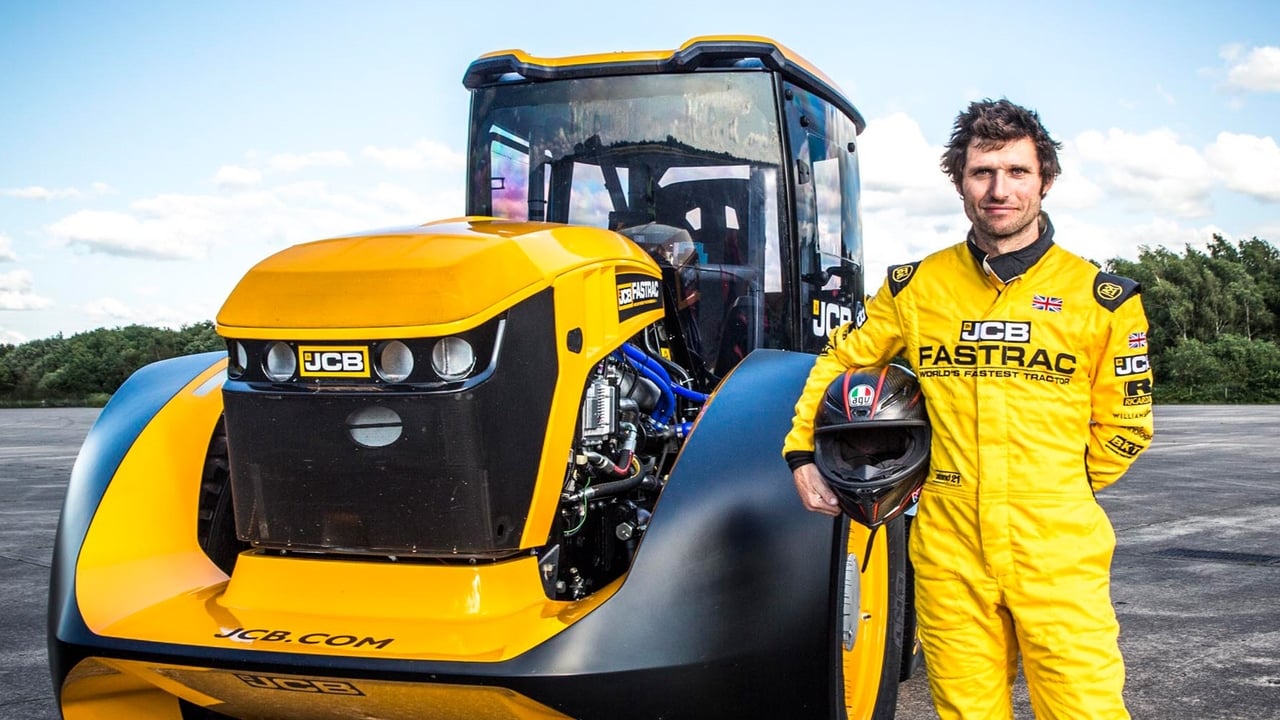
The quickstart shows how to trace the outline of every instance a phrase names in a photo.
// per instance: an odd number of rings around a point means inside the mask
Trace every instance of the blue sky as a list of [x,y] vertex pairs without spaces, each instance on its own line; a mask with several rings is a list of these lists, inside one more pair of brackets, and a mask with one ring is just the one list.
[[1135,257],[1139,246],[1204,245],[1215,231],[1237,240],[1258,235],[1280,245],[1280,2],[1046,2],[1003,5],[930,2],[703,2],[651,0],[641,3],[537,2],[276,2],[7,2],[0,5],[0,343],[137,323],[173,326],[213,318],[227,293],[254,262],[289,244],[370,228],[419,223],[461,214],[467,94],[459,82],[468,63],[486,51],[516,47],[541,55],[675,47],[695,35],[733,33],[768,35],[811,60],[839,84],[870,122],[861,142],[864,223],[869,273],[958,241],[967,227],[958,198],[936,166],[956,113],[974,98],[1005,97],[1035,109],[1064,148],[1064,173],[1046,200],[1062,245],[1090,258]]

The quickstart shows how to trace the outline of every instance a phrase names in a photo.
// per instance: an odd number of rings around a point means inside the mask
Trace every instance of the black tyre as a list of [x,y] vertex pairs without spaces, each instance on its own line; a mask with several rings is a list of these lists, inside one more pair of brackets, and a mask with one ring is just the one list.
[[[917,630],[917,622],[915,606],[914,571],[908,551],[906,555],[906,581],[904,611],[903,646],[899,681],[904,682],[923,666],[923,654]],[[904,515],[904,546],[909,548],[910,531],[914,515]]]
[[249,548],[249,544],[239,541],[236,534],[230,479],[227,441],[224,418],[219,418],[210,441],[202,473],[197,528],[198,541],[202,549],[220,570],[230,576],[240,552]]
[[837,590],[833,689],[837,720],[891,720],[895,715],[904,644],[903,640],[907,585],[907,562],[903,520],[899,518],[879,528],[875,533],[867,560],[869,530],[846,519],[844,523],[845,550],[837,559]]

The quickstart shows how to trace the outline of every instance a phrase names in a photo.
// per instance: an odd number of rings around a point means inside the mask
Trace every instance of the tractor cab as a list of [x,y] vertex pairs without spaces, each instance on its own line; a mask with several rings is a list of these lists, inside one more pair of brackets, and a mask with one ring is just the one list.
[[862,118],[825,77],[778,45],[768,40],[699,38],[668,54],[540,59],[517,50],[488,54],[470,65],[463,82],[473,93],[468,161],[467,214],[592,226],[614,230],[638,244],[661,265],[673,359],[691,369],[702,390],[709,390],[751,350],[762,347],[816,352],[832,329],[860,313],[863,285],[856,136],[863,126]]

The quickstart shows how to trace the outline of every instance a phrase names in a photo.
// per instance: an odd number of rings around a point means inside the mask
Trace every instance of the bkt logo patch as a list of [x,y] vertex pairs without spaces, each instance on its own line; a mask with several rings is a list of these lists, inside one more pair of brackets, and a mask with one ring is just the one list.
[[1128,457],[1134,457],[1142,450],[1141,446],[1121,436],[1117,435],[1107,441],[1107,445],[1117,452]]
[[1125,376],[1145,373],[1150,369],[1148,357],[1145,353],[1140,355],[1119,356],[1114,359],[1115,372],[1116,376]]
[[960,340],[973,342],[988,341],[997,341],[1021,343],[1028,343],[1030,339],[1031,324],[1027,322],[997,321],[962,321]]
[[370,377],[367,347],[355,346],[339,347],[335,346],[299,346],[300,367],[299,375],[303,377]]

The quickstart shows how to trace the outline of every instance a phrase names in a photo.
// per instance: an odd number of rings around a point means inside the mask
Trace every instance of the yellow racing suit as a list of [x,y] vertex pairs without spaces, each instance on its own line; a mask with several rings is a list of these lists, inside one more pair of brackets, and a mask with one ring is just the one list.
[[1117,480],[1152,440],[1153,425],[1145,316],[1136,282],[1106,273],[1054,244],[1052,223],[1042,214],[1040,239],[1027,248],[988,260],[970,240],[911,264],[890,267],[883,288],[868,302],[865,322],[858,328],[849,323],[833,332],[808,378],[783,450],[793,469],[813,457],[813,419],[824,390],[846,367],[876,367],[901,355],[913,366],[925,395],[933,433],[930,469],[911,534],[910,551],[915,570],[918,625],[936,709],[942,720],[1012,719],[1011,690],[1020,652],[1036,718],[1128,719],[1122,696],[1124,669],[1117,642],[1118,625],[1110,599],[1110,565],[1115,543],[1114,531],[1092,492]]

